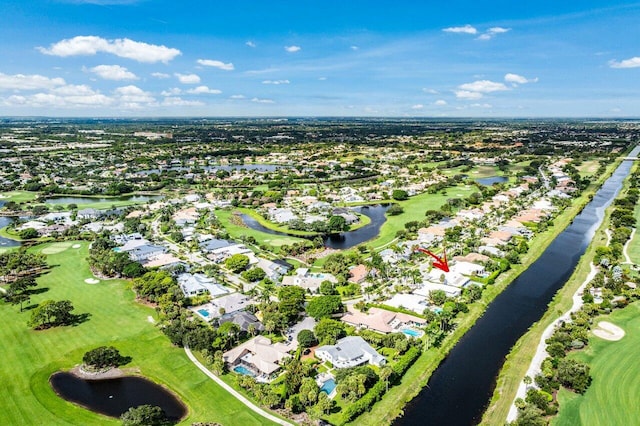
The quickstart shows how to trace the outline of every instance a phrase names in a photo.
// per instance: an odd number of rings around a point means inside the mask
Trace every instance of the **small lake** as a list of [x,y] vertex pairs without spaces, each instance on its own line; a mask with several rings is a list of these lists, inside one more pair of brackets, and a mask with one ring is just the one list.
[[130,408],[145,404],[161,407],[170,420],[179,420],[187,414],[186,406],[175,396],[164,388],[144,378],[132,376],[102,380],[88,380],[82,379],[70,373],[60,372],[51,376],[50,383],[55,392],[64,399],[82,406],[90,410],[108,416],[118,418]]
[[165,198],[161,195],[129,195],[131,196],[111,197],[94,197],[72,196],[51,197],[44,199],[44,203],[59,205],[78,204],[76,205],[95,203],[120,202],[125,201],[144,203],[150,201],[156,201]]
[[[386,220],[385,213],[391,205],[386,204],[384,205],[362,206],[353,208],[353,210],[369,217],[372,221],[365,226],[356,230],[337,234],[328,235],[323,237],[324,246],[335,249],[347,249],[355,246],[378,236],[381,227]],[[281,232],[272,230],[263,226],[256,219],[244,214],[241,216],[245,224],[252,229],[271,234],[285,236],[291,235]]]
[[482,185],[486,186],[490,186],[496,183],[503,183],[508,182],[509,178],[504,176],[489,176],[491,177],[473,179],[477,182]]
[[[15,247],[20,246],[21,242],[0,236],[0,248]],[[13,218],[7,217],[0,217],[0,229],[4,228],[8,226],[13,222]]]

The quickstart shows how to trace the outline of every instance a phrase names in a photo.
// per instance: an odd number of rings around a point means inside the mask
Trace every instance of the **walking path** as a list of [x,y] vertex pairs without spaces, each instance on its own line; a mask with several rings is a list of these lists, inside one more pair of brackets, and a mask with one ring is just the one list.
[[[581,308],[583,304],[582,295],[588,283],[594,278],[599,269],[591,263],[591,268],[590,272],[584,281],[574,294],[572,307],[565,313],[553,322],[544,330],[534,356],[525,375],[533,378],[541,372],[541,363],[547,358],[546,345],[545,341],[552,335],[556,327],[561,321],[566,322],[571,321],[571,313],[576,312]],[[525,399],[528,386],[534,385],[527,385],[523,382],[521,382],[506,420],[511,422],[516,420],[518,411],[514,401],[518,398]]]
[[191,350],[185,346],[184,349],[187,356],[199,369],[224,389],[245,405],[251,410],[272,421],[275,423],[285,426],[293,426],[293,423],[288,422],[267,412],[254,404],[245,397],[231,387],[210,371],[196,359]]
[[629,264],[633,264],[628,254],[628,248],[634,237],[636,232],[636,228],[633,228],[632,233],[631,233],[629,238],[625,244],[623,250],[623,254],[626,260],[625,264],[626,263]]

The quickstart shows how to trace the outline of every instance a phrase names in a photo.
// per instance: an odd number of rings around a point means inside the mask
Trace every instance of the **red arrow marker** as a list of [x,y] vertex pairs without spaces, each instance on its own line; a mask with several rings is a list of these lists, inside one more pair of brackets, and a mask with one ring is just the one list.
[[446,254],[446,250],[443,250],[443,258],[441,258],[434,254],[428,250],[419,247],[416,249],[427,254],[434,258],[433,266],[445,272],[449,272],[449,269]]

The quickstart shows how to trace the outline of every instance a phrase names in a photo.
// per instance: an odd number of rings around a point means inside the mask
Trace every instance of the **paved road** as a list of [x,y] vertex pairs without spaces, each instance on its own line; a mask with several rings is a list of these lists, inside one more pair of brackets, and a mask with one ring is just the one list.
[[189,359],[204,373],[250,409],[275,423],[285,426],[294,426],[294,424],[273,415],[267,412],[254,404],[215,375],[197,360],[190,349],[185,346],[185,351]]

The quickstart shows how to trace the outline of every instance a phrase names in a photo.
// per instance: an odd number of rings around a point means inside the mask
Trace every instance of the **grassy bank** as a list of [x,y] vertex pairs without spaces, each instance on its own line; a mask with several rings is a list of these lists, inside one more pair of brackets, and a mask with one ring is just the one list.
[[[584,281],[589,273],[591,260],[594,256],[596,247],[606,245],[607,239],[605,232],[609,225],[609,219],[610,209],[608,209],[601,225],[595,234],[590,244],[567,283],[561,288],[551,301],[547,310],[541,319],[530,327],[528,332],[518,340],[507,357],[498,377],[496,387],[488,408],[483,417],[482,424],[492,425],[504,423],[520,384],[527,371],[545,329],[562,314],[571,308],[573,295]],[[618,161],[610,165],[605,176],[608,177],[620,162]],[[598,187],[604,179],[600,179]]]
[[89,313],[89,320],[78,325],[41,331],[30,330],[26,324],[31,312],[20,313],[16,306],[0,304],[0,320],[3,325],[0,329],[0,358],[4,364],[0,374],[3,391],[0,401],[0,418],[4,424],[87,425],[121,424],[118,420],[99,415],[63,400],[54,393],[48,382],[50,375],[59,370],[71,368],[81,361],[83,353],[100,345],[114,345],[125,355],[132,357],[132,362],[126,366],[138,369],[140,374],[166,387],[179,396],[190,410],[182,425],[200,421],[251,425],[270,424],[267,420],[252,412],[199,371],[188,359],[182,349],[171,346],[168,340],[148,318],[155,318],[155,310],[134,302],[134,295],[125,281],[117,280],[103,281],[92,286],[83,280],[93,277],[85,260],[88,255],[87,242],[42,244],[31,249],[47,253],[52,271],[38,278],[39,288],[47,290],[31,297],[34,304],[47,299],[59,300],[68,299],[73,302],[76,314]]
[[273,247],[276,252],[282,245],[290,245],[296,242],[301,242],[305,240],[296,237],[275,235],[264,232],[258,231],[248,227],[239,225],[231,222],[232,210],[216,210],[215,215],[232,238],[236,238],[238,239],[244,236],[246,237],[251,236],[255,238],[259,245],[265,244],[265,245]]
[[[403,378],[401,385],[391,389],[380,402],[375,405],[371,411],[359,417],[353,424],[364,425],[375,423],[388,424],[402,413],[402,409],[410,400],[414,398],[427,383],[431,374],[457,342],[475,323],[484,312],[489,303],[509,285],[512,281],[532,264],[546,249],[559,233],[565,229],[588,202],[590,197],[613,171],[619,162],[611,164],[608,170],[597,183],[593,183],[590,187],[554,220],[554,226],[535,236],[529,245],[530,249],[523,258],[521,264],[515,265],[497,279],[495,284],[486,288],[480,301],[470,306],[470,312],[464,316],[453,333],[447,337],[440,348],[427,350],[408,371]],[[501,421],[486,424],[504,424],[505,415]]]

